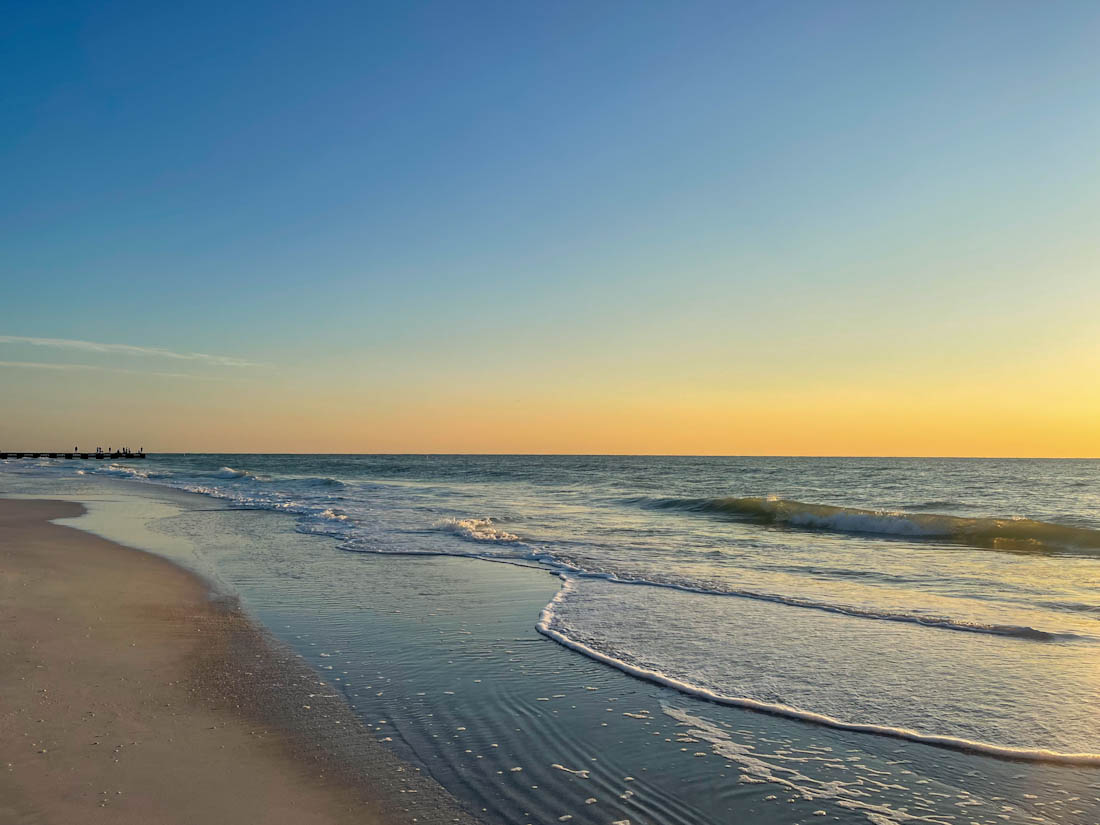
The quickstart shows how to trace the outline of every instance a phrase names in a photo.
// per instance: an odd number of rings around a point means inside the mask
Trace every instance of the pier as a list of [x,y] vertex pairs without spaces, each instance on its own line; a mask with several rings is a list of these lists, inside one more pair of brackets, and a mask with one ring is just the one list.
[[0,452],[0,460],[29,458],[34,459],[42,458],[91,460],[114,459],[145,459],[148,455],[143,451],[134,452],[128,451],[118,451],[108,452],[104,451],[84,452],[63,451],[57,452],[24,451],[22,452]]

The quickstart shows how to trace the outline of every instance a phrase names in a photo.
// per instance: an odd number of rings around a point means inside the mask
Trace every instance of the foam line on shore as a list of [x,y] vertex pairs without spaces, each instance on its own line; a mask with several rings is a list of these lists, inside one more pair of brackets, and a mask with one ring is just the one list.
[[696,698],[727,706],[739,707],[846,731],[892,737],[929,745],[1011,760],[1100,767],[1100,753],[1071,753],[1039,748],[1025,748],[988,743],[950,736],[924,733],[909,729],[879,724],[847,722],[827,715],[778,703],[770,703],[750,698],[727,695],[698,686],[661,672],[625,662],[582,642],[574,640],[553,627],[556,606],[563,600],[573,585],[573,579],[562,575],[563,586],[541,612],[536,627],[538,632],[568,648],[628,674]]

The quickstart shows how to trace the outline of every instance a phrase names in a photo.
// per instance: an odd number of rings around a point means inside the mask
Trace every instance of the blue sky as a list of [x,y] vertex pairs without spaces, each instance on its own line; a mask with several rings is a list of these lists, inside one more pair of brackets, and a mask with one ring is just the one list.
[[[1095,252],[1100,174],[1100,6],[1093,3],[932,2],[912,3],[444,3],[21,4],[8,6],[0,70],[0,262],[5,314],[0,333],[219,354],[273,366],[256,379],[272,391],[341,385],[417,403],[458,373],[501,382],[518,396],[549,386],[587,400],[600,384],[622,395],[767,385],[776,374],[846,381],[884,367],[957,385],[966,370],[990,372],[1028,353],[1092,353],[1088,330],[1100,291]],[[43,356],[11,342],[0,346],[0,361]]]

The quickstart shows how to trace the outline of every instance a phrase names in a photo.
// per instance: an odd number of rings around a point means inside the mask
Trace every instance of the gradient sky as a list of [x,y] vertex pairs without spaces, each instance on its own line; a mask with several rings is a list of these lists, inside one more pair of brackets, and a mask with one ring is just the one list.
[[1100,4],[1093,2],[444,2],[0,3],[0,450],[127,444],[157,451],[507,452],[1100,456]]

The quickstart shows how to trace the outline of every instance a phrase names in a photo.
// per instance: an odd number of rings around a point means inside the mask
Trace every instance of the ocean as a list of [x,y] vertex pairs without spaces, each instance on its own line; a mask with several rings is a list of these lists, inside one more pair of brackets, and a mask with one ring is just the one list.
[[[157,455],[141,461],[7,461],[0,469],[6,492],[112,498],[119,489],[152,499],[176,491],[204,496],[212,508],[166,499],[173,509],[144,518],[163,542],[188,542],[191,564],[235,593],[270,627],[334,681],[385,742],[420,764],[487,818],[500,821],[653,822],[727,821],[746,813],[778,822],[825,816],[852,822],[1099,822],[1100,813],[1100,460],[508,456]],[[501,748],[517,755],[546,750],[539,763],[502,760]],[[280,514],[261,527],[240,512]],[[614,718],[617,739],[598,744]],[[618,763],[606,777],[592,760]]]

